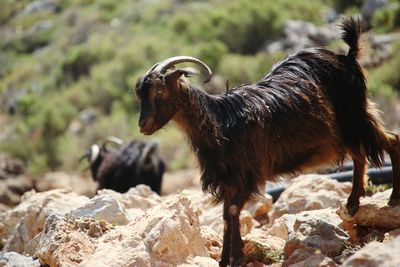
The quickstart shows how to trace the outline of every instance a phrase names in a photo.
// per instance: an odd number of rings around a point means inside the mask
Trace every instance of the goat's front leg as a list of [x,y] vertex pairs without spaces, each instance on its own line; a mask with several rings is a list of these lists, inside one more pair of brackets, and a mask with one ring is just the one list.
[[223,209],[223,217],[225,225],[224,229],[223,242],[223,246],[221,256],[221,258],[219,262],[219,266],[222,267],[226,267],[228,264],[231,248],[231,231],[232,227],[230,215],[229,213],[230,199],[225,198]]
[[357,211],[359,207],[359,201],[360,197],[365,195],[364,180],[364,178],[366,170],[366,161],[365,157],[362,159],[357,158],[353,157],[354,166],[353,175],[353,181],[352,190],[349,197],[347,202],[347,206],[346,206],[349,214],[353,216]]
[[223,216],[225,224],[224,234],[223,239],[223,246],[219,266],[226,267],[228,263],[232,266],[240,266],[243,262],[244,257],[243,250],[243,242],[240,235],[240,223],[239,219],[240,213],[243,207],[249,196],[246,190],[242,189],[238,190],[234,189],[228,189],[225,193]]
[[240,213],[244,205],[248,199],[250,194],[246,189],[240,188],[235,194],[234,198],[233,198],[229,207],[229,214],[231,218],[231,241],[230,264],[232,266],[242,266],[244,259],[244,255],[243,250],[244,244],[241,237],[240,230]]
[[232,225],[231,226],[231,241],[230,266],[240,266],[243,264],[244,256],[243,250],[244,244],[241,237],[240,230],[240,222],[239,217],[241,209],[242,208],[237,205],[232,204],[230,208],[229,207],[229,212],[231,216]]

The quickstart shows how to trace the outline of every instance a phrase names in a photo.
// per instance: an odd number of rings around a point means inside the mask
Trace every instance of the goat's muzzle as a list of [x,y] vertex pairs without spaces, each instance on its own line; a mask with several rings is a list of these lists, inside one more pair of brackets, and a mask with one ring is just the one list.
[[155,126],[155,122],[154,119],[148,118],[150,119],[145,119],[139,120],[139,122],[140,132],[146,135],[150,135],[154,133],[157,129]]

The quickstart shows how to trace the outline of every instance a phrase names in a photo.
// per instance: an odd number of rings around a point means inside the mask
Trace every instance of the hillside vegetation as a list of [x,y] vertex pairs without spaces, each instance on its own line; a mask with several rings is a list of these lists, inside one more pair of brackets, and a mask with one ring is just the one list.
[[[229,80],[230,86],[255,81],[264,75],[276,61],[284,57],[286,53],[279,51],[270,54],[264,49],[266,44],[283,37],[283,25],[288,20],[303,20],[318,25],[325,25],[329,13],[357,14],[360,10],[363,0],[344,1],[324,0],[301,1],[297,0],[266,1],[262,0],[205,0],[201,1],[181,0],[168,1],[164,0],[35,0],[3,0],[0,10],[0,150],[24,161],[32,173],[39,175],[48,170],[66,170],[72,172],[81,172],[85,166],[78,165],[78,158],[88,146],[111,134],[124,139],[145,138],[137,132],[138,106],[133,90],[137,78],[156,62],[168,57],[181,54],[194,56],[202,59],[220,76]],[[393,56],[377,67],[369,69],[369,81],[373,94],[396,99],[400,86],[400,46],[396,45]],[[182,136],[174,126],[167,126],[168,130],[158,132],[155,136],[161,140],[164,154],[172,170],[186,167],[192,164]],[[380,9],[371,20],[372,31],[378,33],[398,32],[400,21],[400,5],[392,0],[390,7]]]

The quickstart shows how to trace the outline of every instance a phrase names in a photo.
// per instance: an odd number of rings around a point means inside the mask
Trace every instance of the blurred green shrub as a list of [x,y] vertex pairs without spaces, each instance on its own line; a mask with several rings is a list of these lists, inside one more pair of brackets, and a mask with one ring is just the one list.
[[346,9],[353,8],[357,8],[357,9],[361,8],[362,5],[365,0],[332,0],[332,2],[335,8],[341,12],[345,11]]
[[394,97],[400,93],[400,77],[399,73],[400,65],[400,43],[397,43],[392,51],[393,57],[376,68],[369,71],[367,76],[369,84],[370,91],[374,94],[380,95],[384,95],[388,97]]
[[[0,38],[0,98],[1,104],[11,96],[17,101],[17,113],[10,118],[16,126],[16,132],[0,145],[0,149],[24,160],[35,174],[39,175],[48,169],[80,170],[77,161],[84,149],[108,135],[116,135],[127,140],[133,138],[147,138],[140,134],[137,126],[138,112],[138,103],[133,91],[137,78],[156,62],[173,55],[191,55],[201,58],[217,73],[228,79],[231,86],[257,81],[269,71],[272,65],[285,57],[280,53],[273,55],[263,52],[264,42],[282,37],[282,27],[287,19],[299,19],[321,24],[324,11],[336,5],[347,12],[358,12],[361,0],[344,1],[324,0],[303,1],[299,0],[266,1],[262,0],[205,0],[201,1],[183,0],[178,1],[150,0],[56,0],[57,13],[38,12],[19,17],[15,15],[32,1],[24,0],[3,0],[0,10],[0,24],[6,28],[4,38]],[[190,148],[182,145],[183,135],[173,126],[166,126],[167,130],[158,131],[155,136],[161,140],[163,153],[169,162],[170,169],[174,170],[191,166],[193,157],[188,155]],[[395,57],[378,68],[369,70],[369,82],[372,93],[394,96],[399,89],[399,79],[397,74],[400,50],[396,48]],[[373,19],[374,27],[383,33],[398,28],[398,9],[380,10]],[[80,112],[88,108],[95,111],[97,117],[93,124],[83,126],[79,133],[71,131],[71,124],[79,123]],[[50,20],[52,27],[35,30],[37,25]]]
[[8,50],[14,51],[18,53],[31,53],[38,49],[47,45],[51,42],[52,38],[53,30],[51,29],[45,29],[47,30],[42,30],[38,32],[30,33],[32,32],[24,32],[5,42],[2,46],[3,49]]
[[[17,57],[15,52],[9,52],[5,51],[2,53],[0,53],[0,79],[1,79],[10,73],[12,69],[13,64]],[[1,93],[1,88],[0,91]]]
[[280,35],[283,24],[287,19],[301,19],[317,23],[321,23],[321,14],[323,7],[322,1],[308,1],[292,0],[270,1],[257,0],[253,1],[239,0],[227,3],[223,8],[219,8],[207,10],[205,15],[204,11],[198,12],[183,12],[173,19],[172,24],[172,28],[179,34],[186,35],[189,41],[193,42],[211,40],[216,39],[224,43],[228,48],[230,52],[248,54],[256,53],[262,46],[266,39],[276,38]]
[[221,62],[218,72],[228,79],[230,85],[235,86],[246,83],[251,83],[259,80],[269,72],[273,64],[283,59],[283,55],[279,53],[274,55],[267,54],[262,52],[252,56],[237,54],[229,54],[225,56]]
[[60,82],[64,81],[71,82],[76,81],[82,76],[88,75],[92,66],[93,66],[101,61],[108,59],[112,54],[110,50],[96,49],[92,48],[85,45],[80,45],[71,48],[68,52],[62,65],[62,77],[60,77]]
[[400,2],[394,1],[392,2],[394,3],[389,4],[385,7],[376,11],[373,17],[371,24],[375,31],[383,33],[387,33],[393,31],[398,28],[400,27]]
[[17,0],[19,1],[13,0],[4,0],[1,2],[0,15],[0,24],[2,24],[8,22],[12,17],[14,15],[19,11],[25,7],[30,1],[31,0]]

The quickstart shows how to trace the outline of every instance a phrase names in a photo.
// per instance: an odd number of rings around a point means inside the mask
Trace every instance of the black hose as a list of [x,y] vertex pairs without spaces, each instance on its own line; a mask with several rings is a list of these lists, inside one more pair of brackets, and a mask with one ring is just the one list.
[[[340,172],[348,171],[352,171],[354,167],[353,162],[346,162],[340,167],[332,168],[327,170],[326,174]],[[390,161],[386,161],[383,163],[383,167],[386,166],[391,166],[391,162]]]
[[[392,165],[386,164],[381,168],[369,168],[367,172],[369,179],[373,185],[388,184],[392,182]],[[340,182],[345,182],[352,181],[353,173],[352,169],[347,171],[325,174],[330,178],[336,180]],[[285,186],[281,185],[283,186],[278,186],[270,188],[265,192],[269,194],[273,197],[273,203],[277,200],[281,194],[285,190]]]

